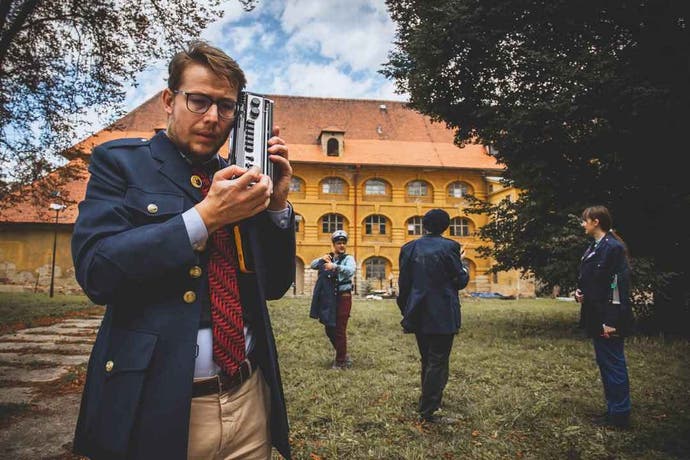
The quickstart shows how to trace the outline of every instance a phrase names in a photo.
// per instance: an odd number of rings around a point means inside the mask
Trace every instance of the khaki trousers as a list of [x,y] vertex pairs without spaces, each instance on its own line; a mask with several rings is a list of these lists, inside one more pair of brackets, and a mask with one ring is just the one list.
[[193,398],[191,407],[188,452],[188,460],[214,460],[218,459],[231,460],[263,460],[270,459],[272,450],[270,432],[270,391],[261,372],[258,368],[246,382],[232,391]]

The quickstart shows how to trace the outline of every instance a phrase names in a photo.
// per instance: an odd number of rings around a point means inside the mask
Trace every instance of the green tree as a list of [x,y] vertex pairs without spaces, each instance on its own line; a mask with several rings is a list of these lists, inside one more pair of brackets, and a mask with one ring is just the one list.
[[496,159],[507,167],[504,178],[524,192],[515,203],[503,202],[494,206],[475,201],[471,208],[495,216],[493,223],[481,229],[480,235],[492,243],[483,250],[497,260],[496,270],[513,268],[530,271],[548,285],[574,286],[577,262],[586,244],[576,218],[585,206],[600,203],[611,208],[615,227],[630,247],[638,293],[654,291],[655,314],[666,329],[688,329],[690,281],[688,266],[688,230],[678,222],[690,211],[690,197],[685,186],[686,174],[679,165],[688,149],[685,140],[689,102],[690,46],[687,3],[679,0],[596,1],[538,0],[387,0],[388,9],[397,25],[396,46],[382,72],[395,80],[398,90],[409,93],[411,106],[456,130],[456,143],[479,142],[492,146]]
[[[144,0],[124,1],[102,0],[77,1],[65,0],[3,0],[0,4],[0,89],[0,197],[7,204],[11,189],[18,184],[32,183],[56,166],[56,155],[73,144],[76,130],[90,109],[111,121],[120,116],[126,88],[150,62],[169,56],[201,33],[208,24],[222,16],[221,0],[198,2],[187,0]],[[69,169],[60,169],[61,175],[53,175],[49,193],[62,181],[70,180],[73,174]],[[247,11],[253,8],[257,0],[240,0]]]

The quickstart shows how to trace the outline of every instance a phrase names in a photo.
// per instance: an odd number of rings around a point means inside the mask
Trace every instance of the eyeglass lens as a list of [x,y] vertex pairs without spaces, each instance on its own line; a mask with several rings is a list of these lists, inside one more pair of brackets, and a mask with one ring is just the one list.
[[[201,94],[193,94],[187,93],[187,106],[190,111],[201,114],[206,113],[214,102],[212,99],[205,95]],[[233,118],[236,106],[236,102],[229,100],[218,100],[216,103],[219,116],[226,118]]]

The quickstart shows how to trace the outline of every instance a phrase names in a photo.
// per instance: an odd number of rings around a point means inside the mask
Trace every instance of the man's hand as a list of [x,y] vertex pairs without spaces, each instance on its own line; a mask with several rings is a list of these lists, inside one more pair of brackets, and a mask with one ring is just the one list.
[[608,325],[604,324],[602,326],[602,337],[606,338],[610,338],[610,336],[615,334],[616,332],[616,328],[607,326]]
[[271,179],[267,176],[262,174],[257,166],[247,170],[236,165],[231,165],[216,172],[207,196],[199,203],[195,207],[205,224],[209,235],[221,227],[247,218],[259,213],[268,207],[271,196]]
[[324,266],[325,269],[331,271],[335,271],[337,266],[336,264],[331,262],[327,262]]
[[287,206],[287,198],[291,179],[293,171],[288,158],[288,148],[283,139],[278,137],[280,129],[277,125],[273,130],[273,136],[268,141],[268,146],[269,160],[273,162],[275,181],[273,185],[273,190],[268,207],[269,210],[278,211],[284,210]]
[[322,258],[323,261],[327,263],[332,262],[332,258],[330,254],[325,254]]

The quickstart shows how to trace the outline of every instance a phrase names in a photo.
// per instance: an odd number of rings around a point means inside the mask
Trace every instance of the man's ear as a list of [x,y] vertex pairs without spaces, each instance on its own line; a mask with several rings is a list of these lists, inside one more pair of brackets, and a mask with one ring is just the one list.
[[172,114],[173,110],[175,95],[170,88],[165,88],[161,94],[161,100],[163,104],[165,110],[168,115]]

